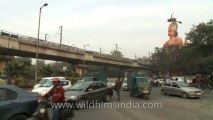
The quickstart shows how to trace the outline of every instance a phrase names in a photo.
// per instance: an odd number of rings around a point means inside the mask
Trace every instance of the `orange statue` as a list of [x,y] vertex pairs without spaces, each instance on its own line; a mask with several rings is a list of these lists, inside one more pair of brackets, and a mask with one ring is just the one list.
[[170,38],[164,45],[164,47],[167,47],[172,45],[176,45],[183,46],[184,44],[182,38],[178,37],[178,31],[177,33],[178,26],[177,21],[179,23],[183,23],[181,22],[176,20],[176,18],[173,18],[172,15],[170,19],[168,19],[168,22],[172,22],[171,23],[169,26],[168,31],[168,35]]

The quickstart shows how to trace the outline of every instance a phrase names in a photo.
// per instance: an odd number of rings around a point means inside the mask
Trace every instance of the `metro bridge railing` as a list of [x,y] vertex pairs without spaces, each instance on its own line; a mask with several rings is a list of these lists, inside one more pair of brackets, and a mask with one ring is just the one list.
[[[99,52],[93,51],[83,51],[85,50],[77,47],[65,45],[63,43],[60,47],[60,44],[56,43],[57,42],[46,41],[42,39],[39,39],[39,46],[46,47],[48,47],[56,49],[68,51],[77,53],[81,54],[85,54],[85,53],[89,54],[93,54],[94,56],[98,56],[103,57],[120,60],[128,62],[131,62],[136,61],[136,60],[128,58],[122,57],[116,57],[109,54],[102,53],[100,54]],[[22,35],[15,33],[3,30],[0,29],[0,37],[4,38],[8,38],[10,40],[15,40],[17,41],[26,43],[36,45],[37,43],[37,38],[31,37],[24,35]],[[146,64],[145,62],[144,64]]]

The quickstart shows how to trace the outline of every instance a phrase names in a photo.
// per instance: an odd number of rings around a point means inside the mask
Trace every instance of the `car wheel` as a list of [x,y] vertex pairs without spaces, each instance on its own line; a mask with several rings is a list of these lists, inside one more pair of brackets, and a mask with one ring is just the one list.
[[26,120],[28,117],[25,115],[18,115],[14,116],[11,120]]
[[84,99],[80,99],[77,104],[77,106],[76,104],[77,109],[81,109],[86,108],[87,104],[87,101]]
[[105,94],[104,101],[105,102],[109,102],[110,101],[112,96],[108,94],[106,96]]
[[167,95],[166,91],[165,90],[161,90],[161,94],[163,95]]
[[182,93],[182,97],[186,99],[187,97],[188,99],[188,94],[186,93]]

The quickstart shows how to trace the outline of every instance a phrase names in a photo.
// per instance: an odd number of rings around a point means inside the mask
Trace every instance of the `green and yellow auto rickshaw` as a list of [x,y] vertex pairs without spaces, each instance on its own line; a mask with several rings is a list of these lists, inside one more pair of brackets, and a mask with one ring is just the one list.
[[130,91],[130,95],[131,97],[134,96],[139,96],[145,99],[146,100],[150,99],[149,98],[150,93],[151,95],[151,90],[152,90],[150,82],[150,77],[145,76],[147,75],[137,74],[130,74],[132,75],[128,75],[127,84],[128,82],[128,87]]

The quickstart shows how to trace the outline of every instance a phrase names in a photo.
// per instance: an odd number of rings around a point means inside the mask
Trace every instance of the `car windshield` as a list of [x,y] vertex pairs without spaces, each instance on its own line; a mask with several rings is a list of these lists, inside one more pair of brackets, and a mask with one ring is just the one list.
[[49,80],[50,79],[43,79],[39,81],[38,84],[42,84]]
[[85,89],[85,88],[90,84],[85,82],[82,82],[78,83],[72,86],[70,90],[73,91],[81,91]]
[[190,85],[186,83],[182,82],[177,83],[182,87],[190,87]]
[[48,81],[50,80],[44,82],[39,86],[42,87],[51,87],[53,85],[52,82],[53,81]]

